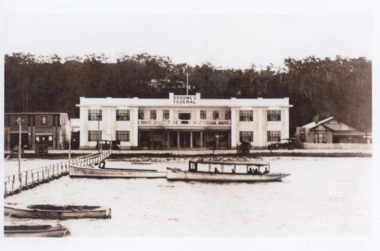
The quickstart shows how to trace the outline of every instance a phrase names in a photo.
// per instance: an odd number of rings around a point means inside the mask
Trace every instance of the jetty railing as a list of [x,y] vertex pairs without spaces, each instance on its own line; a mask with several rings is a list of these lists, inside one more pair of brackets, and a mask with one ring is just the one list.
[[49,182],[53,180],[69,174],[70,167],[71,165],[78,166],[82,167],[99,163],[111,155],[111,150],[108,150],[75,158],[50,165],[22,172],[18,174],[11,175],[4,177],[4,197],[6,197],[34,187],[40,184]]

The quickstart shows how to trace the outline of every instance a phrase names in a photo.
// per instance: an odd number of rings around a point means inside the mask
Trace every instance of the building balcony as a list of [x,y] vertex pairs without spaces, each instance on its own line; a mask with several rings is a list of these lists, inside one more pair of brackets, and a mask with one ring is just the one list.
[[139,120],[138,123],[139,127],[150,128],[155,128],[159,127],[168,128],[200,128],[198,129],[207,128],[230,128],[231,126],[231,121],[229,120],[172,120],[174,121],[166,120]]

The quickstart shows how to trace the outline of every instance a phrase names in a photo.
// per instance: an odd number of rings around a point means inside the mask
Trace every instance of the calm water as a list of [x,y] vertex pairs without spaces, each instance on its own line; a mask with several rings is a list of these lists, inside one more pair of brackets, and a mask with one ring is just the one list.
[[[371,158],[279,158],[263,158],[272,163],[271,172],[292,173],[281,182],[245,184],[241,183],[229,183],[169,182],[164,179],[95,179],[71,178],[67,176],[5,199],[6,202],[21,202],[31,204],[39,203],[60,204],[77,204],[100,205],[112,208],[112,219],[102,220],[66,220],[61,223],[70,228],[72,236],[117,236],[236,236],[249,237],[272,236],[366,236],[370,234],[371,222]],[[134,167],[149,168],[157,168],[164,171],[167,166],[186,168],[186,159],[168,162],[155,162],[151,165],[133,165]],[[57,221],[23,220],[5,217],[5,223],[13,222],[54,223]],[[58,161],[36,160],[23,162],[23,166],[29,162],[31,166],[44,166]],[[17,167],[17,162],[5,162],[5,173],[12,173]],[[111,161],[109,166],[131,167],[131,162]]]

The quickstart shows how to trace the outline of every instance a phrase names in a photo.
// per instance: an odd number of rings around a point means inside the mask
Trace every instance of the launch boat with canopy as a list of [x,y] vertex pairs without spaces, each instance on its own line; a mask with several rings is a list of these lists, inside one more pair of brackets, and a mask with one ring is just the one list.
[[219,182],[258,182],[279,181],[283,178],[288,176],[291,174],[277,173],[270,173],[270,163],[264,162],[229,161],[223,161],[201,160],[199,161],[189,161],[188,170],[183,170],[176,168],[167,168],[167,180],[172,181],[176,180],[189,181]]

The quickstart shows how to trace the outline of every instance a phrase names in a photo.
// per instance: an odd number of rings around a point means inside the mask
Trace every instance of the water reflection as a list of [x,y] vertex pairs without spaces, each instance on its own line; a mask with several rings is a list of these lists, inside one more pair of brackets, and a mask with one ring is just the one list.
[[[272,161],[271,172],[286,172],[292,174],[281,182],[265,183],[211,183],[189,182],[169,182],[164,179],[93,179],[65,177],[4,199],[8,202],[23,202],[31,204],[43,203],[50,204],[77,204],[100,205],[112,208],[112,219],[100,220],[96,219],[66,220],[62,223],[70,229],[72,236],[249,236],[280,236],[321,235],[326,236],[355,235],[368,235],[370,225],[370,172],[371,158],[339,158],[321,159],[299,158],[266,158],[265,161]],[[163,170],[167,167],[177,167],[186,168],[186,161],[178,162],[158,162],[148,166]],[[6,217],[5,222],[18,222],[49,223],[49,221],[17,219]],[[111,161],[110,166],[127,167],[131,163],[120,161]],[[147,168],[147,164],[140,167]],[[40,164],[45,165],[42,159]]]

